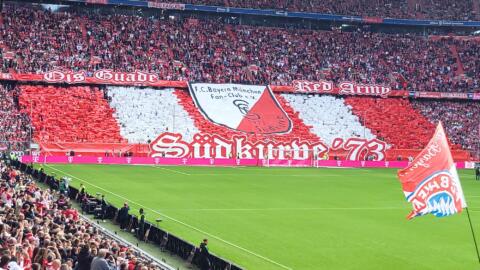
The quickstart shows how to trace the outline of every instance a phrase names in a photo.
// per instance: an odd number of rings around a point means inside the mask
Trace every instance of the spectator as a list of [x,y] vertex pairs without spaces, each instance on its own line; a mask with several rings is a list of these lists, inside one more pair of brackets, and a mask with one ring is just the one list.
[[199,259],[200,269],[203,270],[210,270],[211,264],[209,258],[209,253],[207,245],[208,245],[208,239],[204,239],[202,243],[200,244],[199,249]]
[[90,266],[92,262],[93,258],[90,254],[90,249],[88,245],[83,245],[80,250],[78,257],[77,265],[76,266],[76,270],[90,270]]
[[127,225],[129,218],[128,212],[130,208],[129,207],[127,203],[125,202],[123,206],[119,211],[117,216],[118,222],[120,225],[121,230],[126,230]]
[[[0,173],[2,177],[0,191],[0,200],[4,210],[0,215],[0,242],[7,251],[0,259],[0,268],[5,269],[20,269],[57,270],[61,269],[70,270],[74,267],[79,270],[93,268],[92,255],[99,249],[96,267],[103,266],[101,258],[105,259],[106,252],[110,252],[111,256],[107,258],[112,270],[115,265],[115,261],[121,261],[125,263],[133,262],[144,265],[143,258],[132,260],[126,255],[134,252],[127,247],[123,246],[97,232],[88,222],[79,219],[75,220],[74,209],[69,208],[68,198],[62,198],[67,202],[63,207],[68,209],[63,210],[58,205],[58,197],[63,196],[48,190],[42,190],[28,177],[2,162],[0,164]],[[29,211],[33,209],[35,217],[28,220],[24,210],[28,207],[20,207],[16,214],[16,204],[25,205],[30,205]],[[23,183],[27,183],[23,190],[18,187]],[[148,266],[148,270],[154,270],[156,266]]]
[[101,249],[98,251],[98,255],[94,258],[93,258],[90,269],[93,270],[110,270],[114,269],[114,268],[110,266],[106,259],[108,251],[105,249]]
[[138,240],[139,238],[142,242],[144,240],[145,230],[145,214],[143,208],[140,208],[139,211],[140,217],[138,223],[137,234]]

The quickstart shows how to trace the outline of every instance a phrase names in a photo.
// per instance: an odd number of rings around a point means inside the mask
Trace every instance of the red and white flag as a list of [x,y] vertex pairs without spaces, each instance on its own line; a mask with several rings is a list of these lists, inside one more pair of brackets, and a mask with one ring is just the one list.
[[267,134],[281,134],[290,132],[292,127],[292,122],[280,105],[269,87],[262,86],[231,84],[189,83],[189,89],[190,93],[198,109],[206,119],[214,123],[231,129],[248,133]]
[[418,216],[429,214],[433,214],[437,217],[443,217],[459,213],[467,206],[454,162],[450,151],[445,133],[442,124],[439,123],[433,137],[422,151],[407,168],[399,171],[398,174],[405,195],[408,202],[412,203],[413,209],[411,213],[406,217],[409,219]]

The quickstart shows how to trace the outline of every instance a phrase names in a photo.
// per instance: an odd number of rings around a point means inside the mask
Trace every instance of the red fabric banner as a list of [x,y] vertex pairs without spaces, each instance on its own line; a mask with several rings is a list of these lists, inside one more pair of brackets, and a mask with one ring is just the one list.
[[[0,80],[10,80],[26,82],[40,82],[56,84],[90,84],[113,85],[136,86],[144,86],[168,88],[179,88],[186,89],[189,84],[185,81],[173,81],[161,80],[157,74],[139,71],[133,72],[116,72],[104,69],[89,74],[83,71],[78,71],[80,72],[56,70],[41,74],[0,73]],[[316,82],[304,81],[294,81],[292,86],[270,86],[273,92],[296,93],[312,93],[338,95],[372,96],[381,97],[404,97],[450,99],[467,99],[480,100],[480,93],[424,92],[409,92],[405,90],[393,90],[388,86],[372,84],[361,84],[353,82],[343,82],[336,85],[330,81],[320,81]]]

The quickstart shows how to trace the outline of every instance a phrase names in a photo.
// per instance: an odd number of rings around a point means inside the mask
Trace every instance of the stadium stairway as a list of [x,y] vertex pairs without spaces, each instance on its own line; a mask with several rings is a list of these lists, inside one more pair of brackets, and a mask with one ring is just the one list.
[[408,10],[410,13],[411,14],[415,14],[416,10],[416,7],[418,3],[417,4],[417,0],[407,0],[407,6]]
[[457,46],[452,44],[452,45],[449,46],[449,48],[456,61],[457,69],[455,73],[456,76],[459,76],[464,74],[464,69],[463,64],[460,58],[458,51]]
[[114,110],[110,108],[108,102],[104,99],[102,91],[94,87],[68,87],[38,86],[22,85],[19,103],[23,111],[29,115],[34,129],[34,139],[38,142],[81,142],[104,143],[124,143],[125,141],[120,134],[120,128],[113,116]]
[[237,41],[238,39],[237,35],[236,35],[232,29],[232,26],[230,25],[226,25],[225,28],[226,33],[227,33],[231,40]]
[[225,138],[231,138],[234,136],[247,136],[249,141],[253,142],[260,141],[266,141],[274,139],[276,143],[285,142],[289,142],[295,139],[301,138],[300,139],[313,142],[320,141],[320,138],[311,132],[312,126],[307,126],[299,116],[298,112],[294,111],[291,107],[287,105],[287,101],[280,95],[275,95],[281,106],[293,122],[293,127],[290,133],[274,135],[248,134],[229,129],[212,123],[204,118],[196,107],[188,91],[177,89],[175,92],[180,103],[191,117],[200,132],[210,134],[215,134]]
[[480,1],[478,0],[474,0],[473,3],[473,11],[476,15],[476,18],[479,19],[480,17]]

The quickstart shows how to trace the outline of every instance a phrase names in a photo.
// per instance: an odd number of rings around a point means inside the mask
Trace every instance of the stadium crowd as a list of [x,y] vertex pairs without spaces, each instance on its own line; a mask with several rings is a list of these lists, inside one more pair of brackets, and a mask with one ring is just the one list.
[[296,79],[309,80],[329,79],[337,82],[349,80],[361,83],[389,84],[393,89],[404,89],[420,91],[465,92],[479,91],[461,79],[456,78],[457,62],[447,43],[441,40],[434,41],[426,37],[404,34],[390,34],[363,32],[319,31],[246,26],[234,26],[223,23],[220,19],[204,20],[189,18],[184,20],[141,16],[103,15],[81,11],[53,12],[37,9],[7,6],[0,29],[4,54],[13,52],[14,56],[3,60],[2,71],[6,72],[11,70],[22,73],[41,73],[56,69],[83,70],[90,72],[100,69],[112,69],[116,71],[130,71],[139,70],[157,73],[162,79],[213,82],[233,82],[259,84],[287,85]]
[[417,99],[412,102],[413,107],[419,111],[428,118],[431,122],[436,123],[441,120],[452,143],[463,145],[464,149],[473,152],[475,157],[480,156],[480,150],[478,140],[480,133],[480,103],[476,102],[456,101],[444,101],[422,100]]
[[4,269],[17,270],[21,269],[42,270],[69,270],[73,269],[82,270],[88,269],[97,270],[103,269],[120,270],[148,270],[159,269],[159,266],[149,262],[130,248],[117,242],[98,230],[87,221],[79,217],[78,212],[70,207],[69,198],[55,191],[39,188],[30,176],[20,172],[2,161],[0,165],[1,180],[0,193],[0,267]]
[[480,39],[471,39],[473,40],[455,41],[455,43],[458,49],[458,53],[462,63],[465,71],[465,75],[472,80],[472,87],[476,88],[480,88],[480,61],[478,61],[478,56],[480,53]]
[[[247,0],[176,0],[174,2],[194,4],[197,5],[209,5],[233,7],[294,11],[311,12],[333,14],[376,17],[387,18],[415,18],[459,20],[474,20],[478,18],[473,10],[475,9],[473,0],[458,1],[452,0],[416,0],[412,1],[406,0],[376,0],[372,1],[364,0],[311,0],[307,1],[297,0],[281,0],[275,1],[261,0],[259,1]],[[156,0],[156,2],[163,2],[163,0]]]
[[27,115],[19,111],[18,104],[19,90],[12,85],[8,84],[0,84],[0,146],[3,150],[8,149],[16,151],[21,150],[29,143],[30,130],[29,119]]

